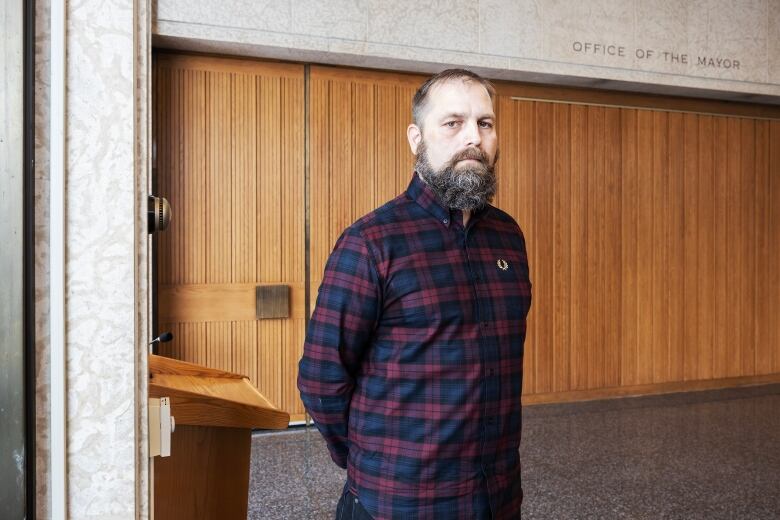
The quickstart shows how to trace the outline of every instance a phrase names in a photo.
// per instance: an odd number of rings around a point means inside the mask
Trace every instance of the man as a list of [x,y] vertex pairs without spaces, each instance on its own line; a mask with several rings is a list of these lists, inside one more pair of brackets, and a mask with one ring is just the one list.
[[531,294],[524,238],[515,220],[490,204],[496,188],[494,166],[498,156],[492,84],[468,70],[447,70],[430,78],[415,94],[407,137],[417,161],[408,191],[350,225],[338,240],[326,266],[315,309],[308,328],[298,382],[304,404],[325,439],[334,462],[349,471],[336,518],[395,518],[446,519],[519,518],[522,495],[519,458],[523,345]]

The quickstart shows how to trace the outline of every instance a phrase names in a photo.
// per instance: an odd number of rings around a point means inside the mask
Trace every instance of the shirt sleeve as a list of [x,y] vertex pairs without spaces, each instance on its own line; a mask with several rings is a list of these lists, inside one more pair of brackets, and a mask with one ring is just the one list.
[[362,359],[371,341],[378,315],[381,291],[376,269],[366,243],[359,231],[351,227],[342,234],[328,260],[314,310],[307,329],[303,356],[299,363],[298,388],[305,407],[326,441],[331,457],[338,466],[346,468],[349,448],[348,429],[349,410],[356,377]]

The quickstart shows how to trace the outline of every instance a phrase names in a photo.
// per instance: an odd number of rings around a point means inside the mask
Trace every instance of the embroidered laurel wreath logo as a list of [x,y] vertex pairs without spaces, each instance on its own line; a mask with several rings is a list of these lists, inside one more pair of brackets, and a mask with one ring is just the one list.
[[502,270],[506,271],[509,267],[509,265],[507,261],[501,258],[497,260],[497,266]]

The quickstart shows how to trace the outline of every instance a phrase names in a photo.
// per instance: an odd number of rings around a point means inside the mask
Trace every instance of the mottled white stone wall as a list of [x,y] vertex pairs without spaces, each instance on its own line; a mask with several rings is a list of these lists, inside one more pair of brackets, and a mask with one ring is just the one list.
[[[148,3],[138,0],[67,0],[66,5],[67,26],[66,61],[66,173],[65,194],[67,407],[68,518],[131,519],[148,515],[143,412],[145,377],[145,316],[146,292],[143,286],[146,269],[145,235],[139,231],[141,191],[147,183],[142,158],[148,151],[138,145],[137,127],[148,114],[138,114],[136,101],[148,95],[144,82],[138,82],[139,64],[146,65],[148,46],[136,41],[136,36],[148,37]],[[49,194],[50,0],[36,1],[36,297],[37,427],[37,518],[51,518],[51,483],[49,459],[50,411],[49,378]]]
[[49,428],[50,376],[49,305],[49,146],[50,58],[50,35],[49,0],[36,0],[35,71],[35,247],[35,320],[36,350],[35,354],[36,376],[36,519],[50,519],[50,499]]
[[135,518],[135,338],[134,279],[135,263],[134,96],[134,21],[132,0],[71,0],[67,5],[66,151],[67,155],[66,204],[66,319],[68,407],[68,510],[71,518]]
[[136,221],[135,240],[135,303],[136,325],[135,373],[136,441],[135,447],[136,457],[135,487],[136,491],[136,518],[147,519],[150,513],[150,460],[148,456],[148,357],[147,343],[152,339],[152,302],[149,290],[151,281],[152,261],[150,240],[147,229],[147,194],[151,193],[151,174],[152,158],[151,147],[152,119],[151,78],[151,23],[152,9],[151,0],[135,0],[135,103],[135,191]]
[[447,66],[467,66],[494,78],[571,85],[609,87],[631,90],[780,103],[780,3],[776,0],[560,0],[449,0],[423,3],[418,0],[316,0],[238,1],[216,4],[209,0],[158,0],[154,31],[157,44],[162,47],[347,65],[431,72]]

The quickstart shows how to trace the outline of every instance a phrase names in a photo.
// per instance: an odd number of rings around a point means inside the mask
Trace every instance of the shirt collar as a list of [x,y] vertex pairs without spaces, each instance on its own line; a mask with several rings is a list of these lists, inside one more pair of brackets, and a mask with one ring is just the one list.
[[[408,196],[445,226],[449,228],[455,218],[462,224],[462,212],[459,210],[454,210],[450,208],[445,208],[436,195],[432,188],[424,181],[420,178],[419,174],[415,171],[406,192]],[[490,205],[486,205],[482,208],[471,213],[469,221],[469,227],[481,217]]]

